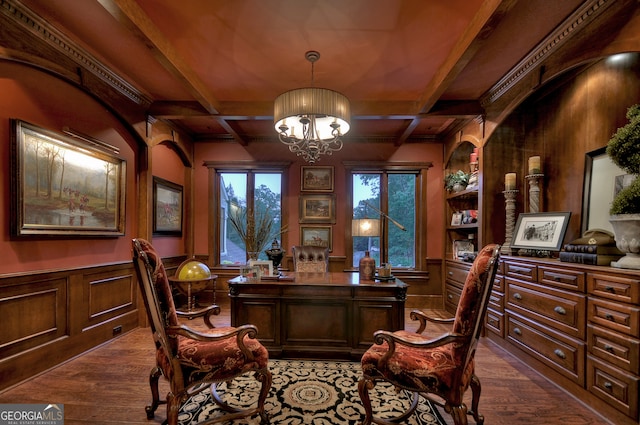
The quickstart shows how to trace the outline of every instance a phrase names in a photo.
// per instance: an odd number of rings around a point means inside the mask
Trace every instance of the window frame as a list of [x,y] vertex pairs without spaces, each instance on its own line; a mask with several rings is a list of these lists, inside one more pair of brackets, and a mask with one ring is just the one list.
[[253,202],[255,187],[255,174],[266,173],[281,173],[281,225],[288,223],[288,193],[286,189],[288,187],[290,162],[270,162],[236,161],[221,162],[217,161],[205,161],[204,165],[208,168],[208,180],[209,184],[208,203],[209,207],[208,211],[209,257],[208,263],[213,265],[217,268],[223,268],[236,269],[238,265],[221,264],[220,260],[221,248],[221,211],[220,198],[221,192],[220,175],[224,173],[248,173],[247,190],[247,202]]
[[[346,161],[342,163],[345,168],[345,187],[349,213],[345,220],[345,269],[353,271],[356,267],[352,264],[353,252],[352,223],[353,219],[353,174],[371,174],[378,173],[382,175],[381,188],[381,202],[380,209],[386,213],[388,212],[388,175],[395,173],[416,173],[415,198],[416,202],[415,217],[415,238],[414,242],[415,258],[414,268],[406,268],[406,270],[426,270],[427,234],[427,213],[428,209],[426,204],[427,196],[427,171],[434,165],[430,162],[370,162]],[[388,252],[387,241],[381,241],[384,251]]]

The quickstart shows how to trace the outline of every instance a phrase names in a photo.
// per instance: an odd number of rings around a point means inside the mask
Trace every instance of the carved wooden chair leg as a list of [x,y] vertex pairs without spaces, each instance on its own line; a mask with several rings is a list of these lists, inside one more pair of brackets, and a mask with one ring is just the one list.
[[271,387],[272,383],[272,376],[271,372],[267,369],[265,369],[256,373],[256,379],[262,383],[262,384],[258,400],[258,408],[259,414],[261,418],[261,424],[265,425],[270,423],[270,418],[268,414],[265,410],[265,403]]
[[457,405],[453,405],[448,403],[445,406],[445,411],[451,415],[454,421],[454,425],[468,425],[467,416],[467,409],[465,404],[461,403]]
[[471,413],[477,425],[483,425],[484,421],[484,416],[479,414],[478,407],[480,397],[481,393],[481,386],[479,378],[474,374],[471,377],[470,385],[472,392],[472,408]]
[[358,385],[358,389],[359,395],[363,405],[365,412],[365,417],[361,424],[362,425],[370,425],[373,419],[373,415],[370,397],[369,394],[369,389],[374,387],[374,382],[364,377],[359,380]]
[[175,396],[170,391],[167,395],[167,425],[178,425],[178,418],[180,407],[182,403],[181,397]]
[[152,395],[152,404],[145,407],[145,410],[147,415],[147,419],[154,419],[154,414],[160,404],[164,404],[166,402],[159,400],[159,395],[158,384],[159,378],[162,374],[161,370],[157,366],[152,369],[149,378],[149,382]]

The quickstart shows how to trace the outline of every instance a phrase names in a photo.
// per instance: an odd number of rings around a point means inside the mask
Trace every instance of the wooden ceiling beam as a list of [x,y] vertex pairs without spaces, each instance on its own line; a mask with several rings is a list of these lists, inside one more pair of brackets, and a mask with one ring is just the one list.
[[458,40],[444,62],[440,67],[422,94],[418,102],[420,113],[428,113],[441,96],[479,50],[489,36],[512,7],[516,4],[517,0],[486,0],[482,5],[462,35]]
[[213,96],[205,85],[189,66],[185,62],[175,49],[146,14],[134,0],[97,0],[118,22],[123,25],[145,44],[151,51],[159,62],[174,76],[179,79],[186,88],[209,114],[217,114],[220,109],[219,103]]

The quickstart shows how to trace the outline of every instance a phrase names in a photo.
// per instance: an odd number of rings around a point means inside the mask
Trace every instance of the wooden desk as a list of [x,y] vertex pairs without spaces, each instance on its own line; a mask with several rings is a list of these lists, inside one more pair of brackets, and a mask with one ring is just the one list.
[[394,331],[404,329],[404,307],[408,285],[398,279],[390,282],[359,282],[358,273],[289,273],[296,278],[292,281],[263,281],[259,283],[247,283],[238,277],[228,281],[231,306],[231,325],[236,326],[251,323],[258,327],[258,339],[269,349],[271,357],[350,359],[358,360],[373,343],[373,333],[380,329]]

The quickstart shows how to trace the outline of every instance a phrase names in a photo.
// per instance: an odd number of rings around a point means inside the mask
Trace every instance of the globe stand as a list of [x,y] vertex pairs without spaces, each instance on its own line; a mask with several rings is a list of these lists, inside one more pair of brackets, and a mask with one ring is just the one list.
[[183,312],[192,314],[197,312],[200,308],[197,302],[196,296],[211,286],[213,300],[212,304],[216,303],[215,284],[218,275],[211,274],[210,269],[205,264],[191,257],[179,265],[174,276],[168,278],[174,287],[183,295],[187,297],[187,306],[186,310],[179,310]]

